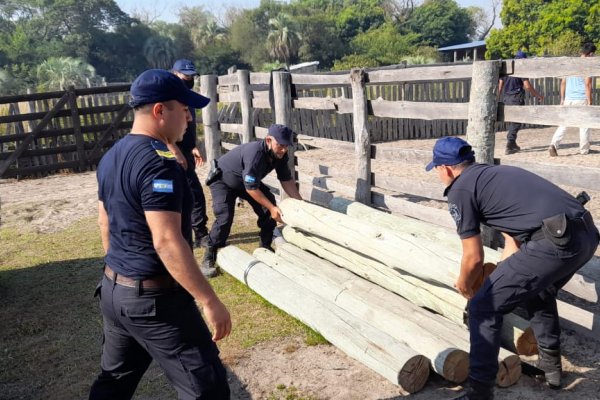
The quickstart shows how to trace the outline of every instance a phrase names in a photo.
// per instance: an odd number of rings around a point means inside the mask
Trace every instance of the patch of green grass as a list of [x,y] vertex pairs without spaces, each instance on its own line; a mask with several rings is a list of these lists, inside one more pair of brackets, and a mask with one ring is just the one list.
[[[86,398],[91,384],[100,369],[100,355],[102,335],[102,318],[93,291],[101,277],[103,264],[101,242],[95,216],[77,222],[59,233],[43,234],[8,227],[0,228],[0,297],[2,301],[0,312],[0,396],[7,399],[26,398],[64,399]],[[320,335],[270,304],[231,276],[225,274],[210,281],[218,294],[230,310],[234,326],[231,336],[218,343],[224,358],[233,357],[253,345],[278,338],[300,336],[309,344],[327,343]],[[145,399],[174,398],[175,394],[160,369],[153,365],[146,374],[136,393],[136,398]],[[252,210],[248,207],[244,210],[238,210],[232,236],[241,248],[249,252],[258,246],[258,234]],[[278,397],[301,400],[309,398],[290,393],[293,397]],[[198,260],[202,258],[202,250],[195,252]]]
[[269,400],[318,400],[318,398],[310,394],[305,394],[300,391],[296,387],[292,386],[287,387],[287,386],[283,384],[277,385],[275,390],[271,391],[271,392],[266,399]]

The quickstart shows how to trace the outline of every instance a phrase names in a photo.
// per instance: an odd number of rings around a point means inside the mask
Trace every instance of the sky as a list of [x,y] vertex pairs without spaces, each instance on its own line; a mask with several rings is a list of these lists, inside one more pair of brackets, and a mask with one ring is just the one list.
[[[130,14],[136,10],[143,10],[149,13],[152,19],[156,19],[163,20],[167,22],[177,22],[177,11],[184,6],[190,7],[197,6],[203,6],[205,10],[208,10],[218,17],[223,14],[227,7],[246,8],[257,8],[261,0],[226,0],[222,1],[216,0],[188,0],[184,1],[174,0],[166,1],[162,0],[116,0],[116,2],[123,11]],[[491,10],[491,0],[457,0],[458,4],[463,7],[476,6],[482,7],[487,11]],[[495,26],[500,26],[499,17]]]

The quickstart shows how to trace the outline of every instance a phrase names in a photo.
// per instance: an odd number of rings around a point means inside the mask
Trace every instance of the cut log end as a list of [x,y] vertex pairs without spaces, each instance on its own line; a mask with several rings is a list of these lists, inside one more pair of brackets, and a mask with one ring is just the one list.
[[451,382],[457,383],[461,383],[465,381],[468,376],[469,362],[469,358],[468,353],[462,350],[456,349],[447,354],[443,368],[443,372],[442,376],[446,379]]
[[538,354],[538,349],[536,340],[532,329],[529,326],[515,341],[516,353],[520,355],[530,356]]
[[428,379],[430,371],[429,364],[429,360],[420,354],[409,359],[404,365],[398,375],[398,383],[403,389],[409,393],[414,393],[422,389],[425,385]]
[[521,365],[521,361],[518,355],[512,355],[505,358],[499,362],[499,368],[496,382],[498,386],[502,387],[506,387],[510,386],[514,384],[518,381],[520,377],[522,372]]

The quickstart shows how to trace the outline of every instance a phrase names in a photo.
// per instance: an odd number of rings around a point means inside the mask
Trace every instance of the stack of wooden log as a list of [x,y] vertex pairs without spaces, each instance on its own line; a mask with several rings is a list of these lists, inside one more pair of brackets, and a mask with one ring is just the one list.
[[[335,199],[330,204],[330,209],[287,198],[280,204],[286,224],[283,234],[286,243],[278,243],[276,254],[259,248],[252,256],[235,247],[223,248],[218,255],[218,263],[224,270],[245,283],[268,301],[312,327],[333,344],[410,393],[420,390],[426,384],[430,369],[452,382],[460,383],[466,379],[468,371],[469,336],[464,323],[465,300],[453,288],[461,254],[460,241],[452,232],[417,220],[389,215],[358,203]],[[511,314],[505,318],[502,336],[503,344],[499,357],[498,386],[513,385],[521,375],[521,360],[517,354],[533,354],[537,351],[535,340],[526,320],[516,315]],[[499,261],[499,252],[486,248],[486,261]]]

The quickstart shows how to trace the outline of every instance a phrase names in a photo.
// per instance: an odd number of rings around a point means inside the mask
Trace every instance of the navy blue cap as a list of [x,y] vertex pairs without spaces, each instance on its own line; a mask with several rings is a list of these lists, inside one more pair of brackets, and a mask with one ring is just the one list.
[[274,137],[279,144],[284,145],[293,145],[294,132],[291,129],[284,125],[276,124],[272,124],[268,130],[268,135]]
[[132,84],[130,91],[131,99],[129,103],[133,108],[148,104],[176,100],[190,107],[197,109],[205,107],[211,100],[187,88],[183,81],[171,72],[165,70],[155,69],[145,71],[136,78]]
[[177,71],[185,75],[192,76],[198,75],[198,71],[197,73],[194,63],[190,60],[184,59],[180,59],[176,61],[175,62],[172,68],[173,71]]
[[474,151],[472,151],[472,147],[467,142],[460,138],[456,137],[445,137],[438,140],[435,144],[433,150],[433,160],[426,167],[426,172],[437,166],[444,165],[450,166],[459,164],[465,161],[475,161]]
[[515,54],[515,59],[526,59],[527,57],[526,53],[520,50]]

